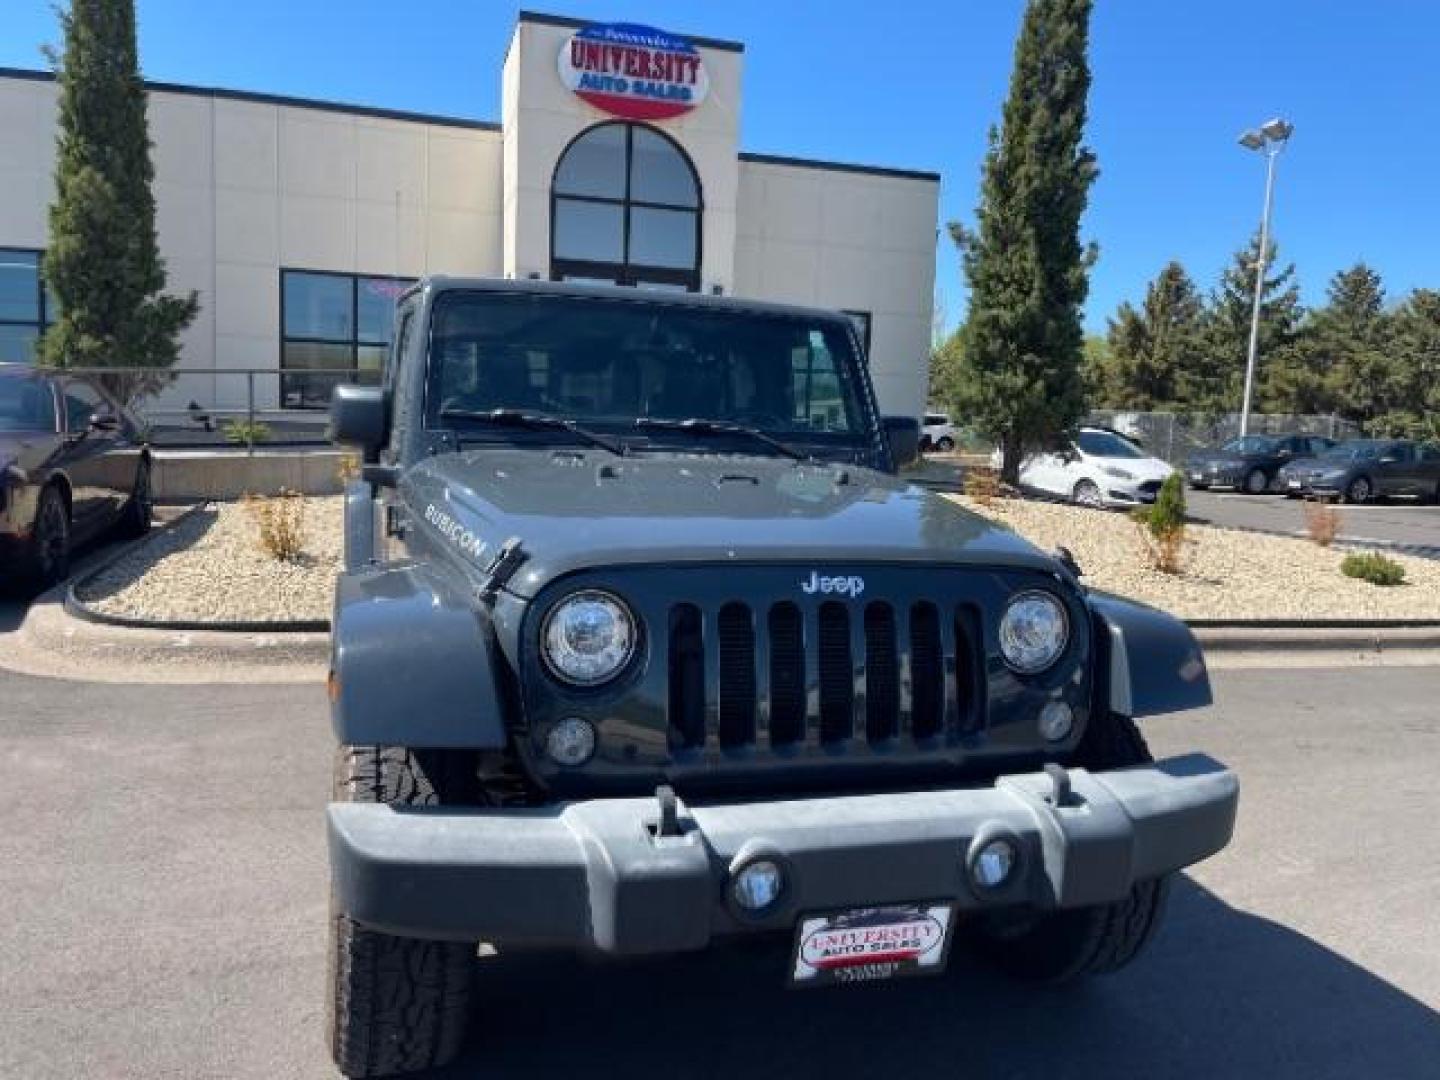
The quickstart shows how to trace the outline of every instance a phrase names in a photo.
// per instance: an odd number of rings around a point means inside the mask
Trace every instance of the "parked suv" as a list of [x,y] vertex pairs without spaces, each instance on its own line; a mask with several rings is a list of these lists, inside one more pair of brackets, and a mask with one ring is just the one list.
[[949,416],[945,414],[932,412],[924,415],[922,424],[920,449],[925,452],[934,451],[945,453],[953,451],[956,445],[956,432]]
[[851,321],[837,313],[716,298],[576,285],[432,278],[403,294],[384,386],[336,389],[331,434],[365,455],[362,477],[347,489],[345,570],[337,582],[329,688],[338,753],[328,832],[332,871],[330,1022],[334,1057],[347,1076],[380,1076],[434,1065],[456,1054],[464,1034],[478,945],[574,950],[611,957],[688,952],[755,935],[789,935],[793,945],[774,973],[800,987],[941,973],[954,937],[964,933],[1006,970],[1043,982],[1114,970],[1131,962],[1154,933],[1171,876],[1229,842],[1238,798],[1234,775],[1202,755],[1153,762],[1136,720],[1210,703],[1205,661],[1187,627],[1160,612],[1086,590],[1065,562],[892,474],[917,453],[916,421],[881,418]]

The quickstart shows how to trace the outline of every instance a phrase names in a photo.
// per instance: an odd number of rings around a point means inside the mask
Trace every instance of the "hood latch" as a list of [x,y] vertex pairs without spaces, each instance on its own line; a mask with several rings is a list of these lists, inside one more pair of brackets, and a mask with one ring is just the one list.
[[485,579],[477,591],[477,597],[488,604],[514,575],[529,556],[523,549],[520,537],[511,537],[504,542],[484,571]]

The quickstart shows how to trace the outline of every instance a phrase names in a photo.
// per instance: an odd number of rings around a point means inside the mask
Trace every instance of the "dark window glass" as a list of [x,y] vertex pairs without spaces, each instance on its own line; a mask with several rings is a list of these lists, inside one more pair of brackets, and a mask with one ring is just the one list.
[[1420,460],[1427,462],[1435,462],[1440,461],[1440,446],[1428,445],[1420,447]]
[[619,263],[624,260],[624,211],[623,206],[557,198],[555,206],[555,254],[557,258],[584,261]]
[[39,326],[0,323],[0,362],[29,363],[35,359],[36,347],[40,333]]
[[[698,418],[736,422],[793,437],[812,437],[854,445],[863,437],[864,421],[855,392],[855,359],[848,330],[840,321],[756,314],[739,321],[730,313],[594,298],[527,296],[475,292],[444,294],[434,315],[426,415],[431,426],[464,427],[463,422],[440,419],[441,410],[535,409],[632,434],[635,417]],[[530,437],[478,426],[465,429],[477,438]],[[655,443],[690,445],[687,436],[653,434]]]
[[37,378],[8,376],[0,378],[0,431],[24,431],[55,432],[55,412],[49,384]]
[[1407,463],[1414,460],[1414,449],[1411,445],[1402,443],[1398,444],[1393,444],[1385,449],[1384,456],[1393,458],[1402,463]]
[[374,382],[380,381],[394,328],[396,299],[411,283],[408,279],[282,270],[282,290],[284,306],[281,360],[281,404],[287,408],[322,408],[328,405],[333,386],[347,381]]
[[24,322],[38,325],[42,320],[39,272],[39,256],[37,252],[0,249],[0,322]]
[[350,276],[286,271],[283,276],[284,330],[285,337],[344,341],[354,339],[354,282]]
[[591,196],[621,200],[625,197],[626,171],[626,126],[621,124],[606,124],[591,129],[572,143],[557,167],[554,184],[556,194]]
[[626,285],[688,290],[699,290],[699,252],[700,190],[694,169],[682,150],[666,136],[642,125],[608,122],[583,133],[567,149],[557,166],[552,197],[552,277],[558,280],[597,280]]
[[685,269],[696,263],[696,215],[690,210],[679,211],[635,206],[631,210],[631,237],[630,262],[635,265]]
[[695,176],[688,161],[668,138],[646,128],[637,126],[632,128],[632,151],[630,173],[630,199],[640,202],[660,203],[693,209],[698,207],[699,201]]
[[110,411],[101,395],[93,388],[83,383],[71,381],[65,384],[63,392],[68,431],[73,433],[82,432],[88,429],[90,419],[93,415]]
[[369,277],[358,279],[356,284],[357,300],[358,341],[387,344],[391,341],[394,328],[396,300],[409,285],[408,281],[398,279]]
[[1077,442],[1082,452],[1091,456],[1134,459],[1146,456],[1135,445],[1113,433],[1100,431],[1083,431],[1078,435]]

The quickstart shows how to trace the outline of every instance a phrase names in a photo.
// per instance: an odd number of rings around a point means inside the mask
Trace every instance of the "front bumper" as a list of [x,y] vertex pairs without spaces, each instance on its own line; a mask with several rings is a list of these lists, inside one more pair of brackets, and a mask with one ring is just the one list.
[[[1058,804],[1052,778],[1041,772],[1002,777],[992,787],[679,808],[678,835],[659,835],[660,802],[652,798],[594,800],[538,809],[465,810],[336,803],[327,808],[333,887],[339,908],[363,925],[402,936],[588,949],[616,955],[695,951],[728,934],[790,928],[799,913],[920,900],[951,900],[964,910],[1027,904],[1045,910],[1118,901],[1137,882],[1188,866],[1224,848],[1232,833],[1238,798],[1237,778],[1213,759],[1193,755],[1102,774],[1070,769],[1071,796]],[[742,865],[763,855],[786,870],[787,888],[774,909],[754,918],[729,905],[727,881]],[[1022,855],[1006,884],[988,891],[972,881],[967,866],[972,849],[997,836],[1010,837]]]

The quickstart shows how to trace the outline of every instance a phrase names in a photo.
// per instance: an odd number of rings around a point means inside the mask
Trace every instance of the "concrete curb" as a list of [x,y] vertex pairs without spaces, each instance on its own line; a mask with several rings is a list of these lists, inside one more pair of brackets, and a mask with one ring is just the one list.
[[1435,661],[1440,664],[1440,623],[1363,623],[1314,625],[1292,624],[1245,624],[1201,625],[1197,623],[1191,627],[1206,654],[1249,652],[1302,652],[1369,653],[1435,651]]

